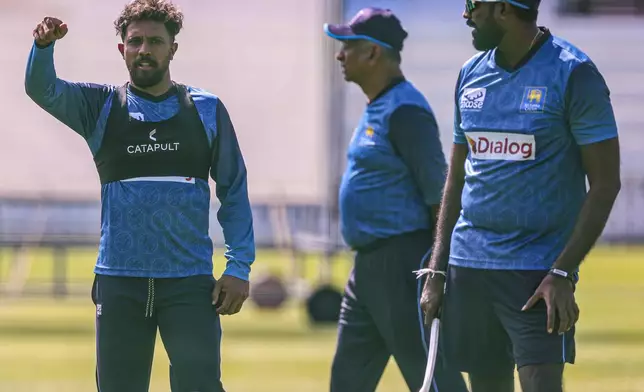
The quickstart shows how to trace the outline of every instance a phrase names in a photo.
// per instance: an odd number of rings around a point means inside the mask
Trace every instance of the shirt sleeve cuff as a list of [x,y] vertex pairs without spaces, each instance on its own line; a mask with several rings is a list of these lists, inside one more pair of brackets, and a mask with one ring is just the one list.
[[466,141],[465,137],[458,136],[454,136],[453,141],[456,144],[467,144],[467,139]]
[[55,41],[50,43],[49,45],[43,47],[38,45],[34,39],[33,43],[33,47],[35,50],[42,51],[53,51],[54,45],[55,45]]
[[245,281],[249,281],[250,271],[250,266],[242,262],[234,260],[229,260],[223,275],[227,275],[232,276]]
[[595,133],[598,133],[598,135],[591,136],[580,138],[578,138],[577,143],[580,146],[592,144],[615,138],[618,136],[617,130],[611,127],[610,128],[606,128],[600,131],[595,130]]

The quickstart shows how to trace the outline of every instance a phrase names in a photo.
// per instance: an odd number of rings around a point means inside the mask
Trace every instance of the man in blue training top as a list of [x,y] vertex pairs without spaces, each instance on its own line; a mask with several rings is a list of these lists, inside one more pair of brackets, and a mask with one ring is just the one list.
[[[440,307],[444,330],[443,341],[448,361],[470,375],[473,392],[505,392],[514,390],[513,371],[517,366],[523,392],[562,392],[564,364],[575,361],[574,327],[580,313],[574,297],[578,268],[602,232],[620,188],[620,166],[618,133],[608,88],[598,69],[588,56],[569,42],[552,35],[547,28],[536,26],[539,0],[468,1],[464,16],[473,31],[473,45],[480,52],[465,63],[459,75],[455,93],[454,145],[439,217],[436,241],[429,268],[435,272],[426,281],[421,302],[428,321],[437,315]],[[446,291],[443,295],[446,274]]]
[[[60,20],[48,16],[33,32],[35,41],[29,59],[26,74],[26,92],[35,103],[83,137],[91,150],[101,182],[101,235],[92,298],[96,306],[97,338],[97,387],[102,392],[142,392],[148,390],[157,327],[170,360],[173,392],[211,392],[223,390],[220,378],[220,348],[221,330],[219,316],[238,313],[248,295],[250,268],[255,256],[251,210],[247,192],[247,173],[232,123],[225,107],[218,97],[200,89],[172,82],[168,66],[177,51],[176,36],[182,28],[183,15],[171,2],[160,0],[135,0],[127,5],[115,23],[116,29],[124,42],[118,45],[130,74],[130,81],[122,86],[67,82],[57,77],[53,59],[54,43],[66,35],[69,27]],[[213,245],[208,233],[210,200],[209,176],[216,182],[216,196],[222,204],[217,215],[225,236],[227,265],[222,277],[215,282],[212,272]]]
[[[421,285],[412,272],[421,267],[432,244],[434,223],[445,178],[446,164],[435,118],[426,99],[404,76],[400,68],[401,53],[407,33],[390,10],[368,8],[361,10],[348,25],[325,25],[325,33],[343,43],[336,58],[341,64],[346,81],[356,83],[366,95],[367,105],[348,148],[348,164],[340,186],[339,199],[342,233],[346,243],[356,252],[354,266],[345,289],[339,323],[337,349],[332,365],[331,392],[369,392],[375,389],[392,354],[410,390],[417,391],[422,386],[427,358],[427,338],[418,301]],[[440,362],[436,369],[433,391],[467,392],[464,380],[459,372],[450,369]]]

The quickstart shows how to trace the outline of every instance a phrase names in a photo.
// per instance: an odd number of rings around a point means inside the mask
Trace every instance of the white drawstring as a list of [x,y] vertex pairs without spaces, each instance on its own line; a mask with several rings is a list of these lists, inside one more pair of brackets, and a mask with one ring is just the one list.
[[428,268],[425,268],[415,271],[412,272],[416,274],[416,278],[419,279],[423,276],[429,274],[430,276],[430,280],[434,278],[436,274],[446,277],[446,272],[444,271],[436,271],[432,269]]

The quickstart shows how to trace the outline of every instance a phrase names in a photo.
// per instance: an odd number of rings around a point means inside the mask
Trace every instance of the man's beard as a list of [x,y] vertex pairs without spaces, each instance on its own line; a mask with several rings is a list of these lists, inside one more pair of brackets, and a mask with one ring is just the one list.
[[496,48],[501,42],[505,33],[491,17],[486,23],[484,28],[480,28],[476,27],[473,32],[473,45],[476,50],[485,51]]
[[134,85],[141,88],[148,88],[159,84],[163,79],[168,69],[168,64],[160,64],[150,60],[146,60],[150,63],[151,69],[143,69],[139,68],[139,61],[135,62],[129,70],[131,80]]

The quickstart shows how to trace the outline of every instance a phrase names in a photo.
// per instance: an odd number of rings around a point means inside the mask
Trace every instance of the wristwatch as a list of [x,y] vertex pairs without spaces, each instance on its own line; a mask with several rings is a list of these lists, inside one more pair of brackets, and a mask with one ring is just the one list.
[[572,282],[574,283],[574,275],[563,270],[555,268],[551,268],[549,271],[549,274],[567,279]]

